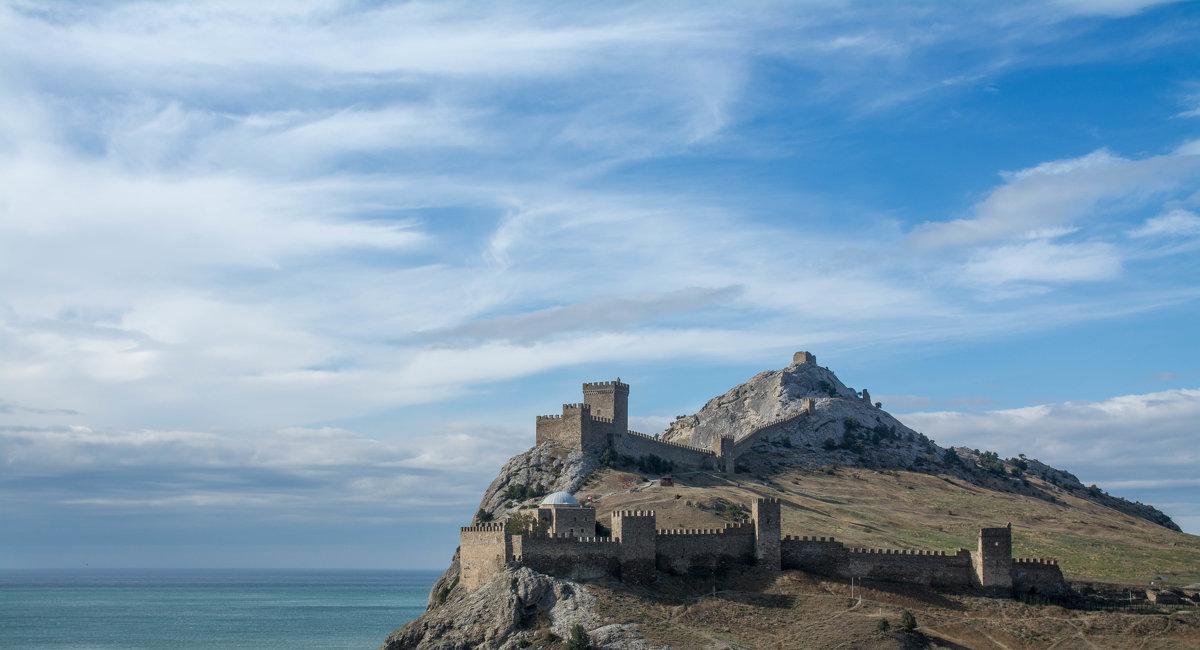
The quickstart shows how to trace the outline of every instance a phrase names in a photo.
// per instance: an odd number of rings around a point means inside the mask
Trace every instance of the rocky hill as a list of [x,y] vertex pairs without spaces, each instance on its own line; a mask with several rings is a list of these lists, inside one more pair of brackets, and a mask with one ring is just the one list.
[[944,448],[910,428],[870,401],[869,394],[845,386],[830,369],[811,363],[795,363],[781,370],[760,372],[751,379],[708,401],[696,414],[678,418],[659,436],[662,440],[711,448],[717,436],[733,434],[740,441],[761,425],[801,412],[803,398],[813,398],[816,416],[800,419],[755,446],[755,458],[745,461],[757,467],[796,463],[894,469],[958,476],[976,485],[1036,493],[1027,480],[1031,475],[1084,498],[1178,531],[1178,526],[1165,514],[1150,506],[1107,495],[1097,488],[1084,486],[1074,475],[1023,455],[1005,460],[990,452],[965,448]]
[[[534,508],[543,494],[564,490],[596,506],[598,522],[617,509],[656,510],[660,527],[713,528],[742,516],[741,506],[763,496],[781,498],[784,534],[834,536],[852,546],[946,550],[973,546],[979,526],[1013,522],[1014,556],[1054,556],[1078,591],[1078,601],[1056,605],[993,600],[887,583],[859,585],[852,599],[849,584],[796,572],[679,577],[661,576],[650,586],[634,587],[609,579],[583,585],[515,568],[497,574],[486,586],[470,594],[458,585],[458,554],[431,591],[427,614],[391,634],[384,648],[558,647],[577,623],[585,629],[594,647],[918,647],[1043,647],[1058,643],[1124,647],[1152,636],[1155,647],[1195,647],[1200,641],[1200,619],[1193,608],[1154,610],[1140,587],[1143,614],[1090,610],[1114,604],[1150,580],[1181,586],[1200,582],[1200,538],[1184,534],[1163,512],[1083,486],[1073,475],[1023,456],[1004,460],[986,451],[943,448],[909,428],[814,363],[798,363],[781,370],[764,372],[707,403],[698,413],[678,419],[661,438],[706,447],[722,433],[745,439],[759,426],[800,411],[802,398],[814,398],[814,412],[766,435],[757,435],[732,476],[706,472],[676,472],[674,486],[662,486],[634,462],[540,445],[510,459],[485,491],[473,523],[504,520]],[[912,631],[896,630],[903,610],[915,612],[920,624]]]

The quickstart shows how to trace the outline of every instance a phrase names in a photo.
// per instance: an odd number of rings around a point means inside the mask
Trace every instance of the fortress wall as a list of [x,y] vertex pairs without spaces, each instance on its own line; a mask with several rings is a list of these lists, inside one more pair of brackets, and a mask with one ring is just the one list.
[[662,530],[656,531],[656,564],[658,569],[680,574],[696,571],[719,569],[734,565],[754,564],[755,558],[755,544],[754,525],[750,523],[728,524],[724,529],[694,529]]
[[962,550],[952,556],[939,552],[897,550],[893,549],[854,549],[847,554],[849,575],[876,579],[901,581],[919,584],[953,587],[970,587],[973,583],[973,570],[970,551]]
[[553,442],[557,444],[570,447],[572,442],[563,434],[562,420],[561,416],[555,415],[545,415],[536,417],[536,444],[541,444],[545,442]]
[[512,536],[512,552],[516,562],[539,572],[563,578],[580,580],[619,575],[620,545],[611,538],[588,537]]
[[784,569],[797,569],[845,578],[862,577],[885,580],[892,580],[940,586],[968,587],[972,585],[974,573],[970,551],[962,550],[951,556],[943,552],[897,550],[893,549],[848,549],[832,538],[786,536],[781,543],[781,561]]
[[795,569],[832,576],[849,577],[848,553],[843,544],[831,538],[788,535],[782,539],[780,544],[781,566],[784,570]]
[[638,458],[644,458],[652,454],[674,463],[681,468],[715,469],[716,457],[713,452],[698,447],[662,441],[647,435],[632,431],[621,433],[613,432],[612,445],[615,453]]
[[803,406],[801,411],[790,416],[780,418],[755,428],[749,433],[735,443],[733,453],[735,457],[740,455],[749,449],[757,440],[775,433],[812,413],[813,403],[811,398],[803,398]]
[[[592,434],[590,408],[584,404],[563,404],[561,415],[545,415],[536,417],[536,443],[540,443],[550,441],[570,449],[579,449],[597,447],[597,442]],[[606,444],[607,435],[604,434],[599,446]]]
[[512,558],[512,548],[511,541],[504,531],[504,523],[490,523],[477,526],[460,528],[460,582],[467,591],[473,591],[486,583],[488,579],[503,568]]
[[1014,559],[1011,566],[1011,578],[1013,590],[1018,593],[1033,593],[1052,596],[1061,596],[1069,593],[1069,588],[1056,561],[1052,560],[1027,558],[1028,559]]

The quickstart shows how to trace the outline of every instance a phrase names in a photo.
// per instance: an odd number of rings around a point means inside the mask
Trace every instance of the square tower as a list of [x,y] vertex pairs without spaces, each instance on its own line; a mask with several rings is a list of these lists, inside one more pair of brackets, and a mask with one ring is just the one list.
[[1006,594],[1012,590],[1011,524],[1005,527],[995,528],[984,528],[980,530],[978,552],[973,559],[977,579],[981,588],[987,593]]
[[628,429],[628,405],[629,385],[621,382],[619,378],[615,381],[586,383],[582,385],[585,404],[590,408],[592,416],[613,419],[613,431],[619,434],[624,434]]
[[622,580],[633,582],[647,582],[653,578],[656,561],[656,542],[657,536],[655,511],[614,511],[612,515],[611,536],[620,542],[619,562]]
[[780,500],[776,498],[758,498],[752,504],[752,516],[755,534],[755,560],[759,565],[775,571],[781,570],[781,515]]

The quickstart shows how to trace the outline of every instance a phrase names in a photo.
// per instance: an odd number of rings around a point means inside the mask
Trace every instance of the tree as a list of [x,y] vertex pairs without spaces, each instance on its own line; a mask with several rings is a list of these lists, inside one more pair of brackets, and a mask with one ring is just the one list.
[[509,535],[514,535],[531,534],[536,536],[545,535],[548,529],[548,523],[529,513],[516,513],[508,518],[505,524],[505,533]]
[[942,459],[944,464],[952,466],[961,465],[962,462],[956,451],[952,448],[947,448],[944,453]]
[[481,508],[477,512],[475,516],[476,521],[480,523],[485,523],[493,521],[493,514]]
[[901,627],[906,631],[912,631],[918,626],[914,615],[909,610],[903,609],[901,615]]
[[570,628],[569,636],[563,647],[567,650],[588,650],[592,647],[586,630],[581,624],[577,623]]
[[831,437],[826,438],[822,445],[822,448],[827,451],[831,451],[837,448],[837,442]]

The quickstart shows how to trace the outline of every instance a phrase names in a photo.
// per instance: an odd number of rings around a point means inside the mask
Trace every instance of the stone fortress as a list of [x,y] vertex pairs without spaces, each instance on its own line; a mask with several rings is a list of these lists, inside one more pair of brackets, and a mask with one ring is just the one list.
[[[981,529],[976,552],[961,548],[956,553],[849,548],[831,538],[781,535],[780,500],[760,497],[751,504],[751,519],[719,529],[658,529],[654,511],[616,511],[611,514],[611,536],[597,536],[596,508],[580,505],[570,494],[559,492],[547,496],[538,508],[537,525],[519,534],[508,534],[504,521],[461,528],[460,537],[461,585],[473,591],[506,566],[525,566],[550,575],[572,579],[612,577],[635,583],[651,580],[656,570],[679,574],[753,565],[775,571],[795,569],[843,578],[869,578],[975,590],[996,596],[1016,593],[1063,594],[1069,589],[1055,560],[1013,558],[1011,554],[1011,526]],[[568,449],[599,453],[606,449],[634,458],[645,458],[652,454],[684,468],[733,473],[737,457],[756,440],[813,413],[812,399],[804,398],[800,412],[759,427],[736,442],[732,436],[721,436],[714,450],[667,442],[627,429],[629,385],[616,381],[583,384],[584,403],[563,405],[562,414],[536,418],[536,443],[550,443]],[[814,355],[798,351],[793,363],[816,363]]]

